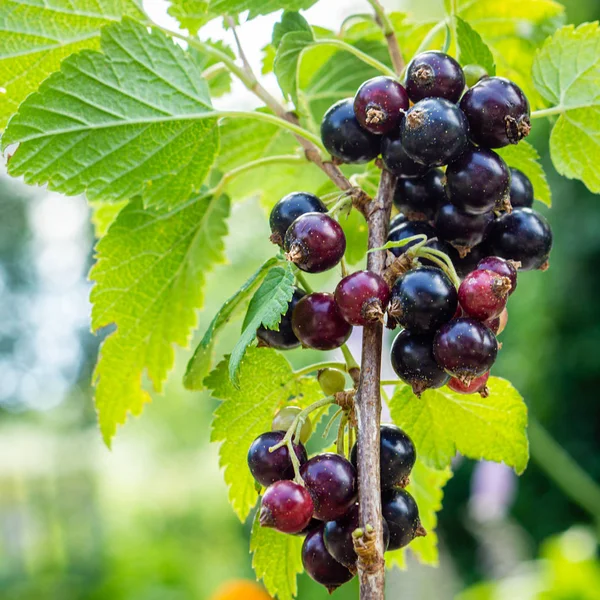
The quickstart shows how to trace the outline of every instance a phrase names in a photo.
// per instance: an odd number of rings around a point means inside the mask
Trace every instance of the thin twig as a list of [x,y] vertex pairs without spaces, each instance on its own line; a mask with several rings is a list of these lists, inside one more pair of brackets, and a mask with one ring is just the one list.
[[373,8],[376,15],[376,21],[382,30],[387,42],[389,54],[395,71],[397,75],[401,75],[405,65],[404,59],[399,45],[393,25],[390,20],[379,0],[368,0]]

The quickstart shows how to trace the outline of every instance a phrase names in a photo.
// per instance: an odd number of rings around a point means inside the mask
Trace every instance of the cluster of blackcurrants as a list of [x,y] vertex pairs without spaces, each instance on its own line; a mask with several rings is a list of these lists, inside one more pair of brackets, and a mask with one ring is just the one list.
[[[349,460],[336,453],[323,453],[308,459],[302,440],[306,441],[311,431],[311,426],[305,422],[300,438],[293,447],[300,466],[301,481],[294,481],[294,468],[286,445],[279,446],[285,437],[284,427],[291,423],[300,409],[292,406],[283,409],[274,417],[273,430],[262,434],[252,444],[248,453],[248,465],[257,483],[266,488],[263,495],[259,515],[260,526],[274,528],[283,533],[305,536],[302,548],[302,559],[305,570],[312,578],[332,591],[352,578],[356,572],[357,554],[354,541],[365,533],[359,529],[359,506],[357,502],[357,445],[353,446]],[[395,550],[406,546],[416,537],[426,533],[420,522],[417,506],[412,496],[404,489],[416,459],[415,445],[404,432],[394,425],[382,425],[380,441],[381,491],[385,550]]]

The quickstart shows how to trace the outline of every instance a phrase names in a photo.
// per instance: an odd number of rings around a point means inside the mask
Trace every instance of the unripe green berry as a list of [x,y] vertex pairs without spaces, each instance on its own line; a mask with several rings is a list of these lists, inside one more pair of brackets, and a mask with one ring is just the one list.
[[[272,421],[272,431],[287,431],[302,409],[296,406],[286,406],[278,411]],[[305,444],[309,439],[313,430],[310,418],[307,416],[300,433],[300,441]]]
[[323,391],[326,396],[331,396],[336,393],[344,391],[346,384],[346,379],[344,373],[336,369],[328,368],[319,371],[318,376],[318,381]]
[[489,75],[485,68],[479,65],[475,64],[469,64],[464,67],[463,70],[465,76],[465,80],[468,87],[472,87],[484,77],[486,77]]

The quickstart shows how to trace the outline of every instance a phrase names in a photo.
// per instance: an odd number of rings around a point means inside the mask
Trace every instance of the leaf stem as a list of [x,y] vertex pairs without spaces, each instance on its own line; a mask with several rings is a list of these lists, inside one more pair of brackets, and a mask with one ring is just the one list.
[[448,23],[448,19],[446,18],[437,23],[435,26],[433,26],[422,41],[415,53],[415,56],[428,49],[431,43],[435,37],[440,31],[446,27]]
[[405,383],[400,380],[381,380],[380,383],[381,386],[395,385],[399,385]]
[[[425,246],[421,247],[415,253],[416,256],[426,258],[437,264],[448,275],[455,287],[460,287],[461,281],[454,267],[450,258],[444,252]],[[409,254],[413,248],[408,250]]]
[[349,374],[352,378],[356,386],[357,385],[360,373],[360,367],[355,359],[346,343],[340,347],[346,363],[346,369]]
[[458,40],[457,29],[457,23],[456,19],[457,15],[457,5],[456,0],[450,0],[451,13],[450,18],[450,24],[452,32],[452,36],[454,40],[456,48],[456,57],[460,56],[460,48]]
[[540,118],[561,114],[563,113],[565,109],[562,105],[552,107],[538,110],[532,112],[530,116],[531,119],[535,119]]
[[396,78],[396,73],[386,65],[352,45],[341,40],[330,38],[326,38],[315,41],[312,45],[313,47],[320,45],[332,46],[352,54],[366,64],[374,68],[383,74],[391,77]]
[[346,425],[348,421],[348,416],[347,412],[344,412],[340,420],[338,428],[338,432],[336,446],[337,453],[342,456],[346,455],[345,454],[344,443],[344,436]]
[[598,535],[600,535],[600,487],[561,446],[535,418],[530,415],[528,428],[529,432],[531,457],[535,462],[545,473],[572,500],[591,515],[595,519]]
[[378,0],[367,0],[374,10],[376,17],[376,22],[381,28],[386,39],[391,60],[395,71],[397,75],[401,74],[404,68],[405,64],[403,56],[392,24],[384,8]]
[[301,286],[305,292],[309,294],[314,292],[313,288],[310,285],[307,281],[303,274],[300,270],[296,270],[295,277],[297,281]]
[[330,362],[322,362],[310,365],[297,370],[293,374],[295,378],[297,378],[316,372],[323,369],[330,368],[339,370],[347,373],[347,367],[346,363],[340,362],[328,361]]

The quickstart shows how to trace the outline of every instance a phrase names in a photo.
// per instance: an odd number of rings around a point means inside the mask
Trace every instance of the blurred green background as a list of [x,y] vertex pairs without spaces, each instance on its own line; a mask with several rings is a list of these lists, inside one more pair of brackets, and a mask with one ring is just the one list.
[[[99,340],[89,333],[88,272],[94,238],[85,201],[33,190],[0,176],[0,599],[5,600],[207,600],[222,583],[237,578],[253,579],[248,548],[249,524],[240,525],[229,506],[215,446],[209,443],[209,422],[216,403],[207,395],[183,391],[180,380],[189,353],[182,351],[166,391],[121,431],[110,453],[102,444],[96,428],[89,382]],[[477,600],[546,598],[568,600],[600,598],[600,568],[597,558],[600,512],[591,486],[576,479],[577,471],[564,459],[564,450],[598,483],[600,479],[600,276],[600,202],[583,185],[557,177],[548,158],[548,124],[537,120],[531,138],[542,155],[553,189],[554,209],[537,206],[551,221],[556,238],[549,272],[524,274],[510,303],[510,320],[495,373],[511,380],[526,398],[532,415],[559,444],[550,442],[539,427],[533,433],[532,460],[524,476],[518,479],[501,467],[458,460],[454,478],[449,482],[440,522],[441,566],[435,570],[410,563],[408,572],[393,571],[388,578],[388,598]],[[229,265],[219,267],[208,279],[206,308],[200,315],[200,333],[219,306],[271,251],[265,213],[255,200],[234,206],[227,243]],[[569,23],[600,18],[599,0],[565,0]],[[301,599],[321,600],[328,594],[304,575],[299,579]],[[220,341],[220,353],[231,347],[241,325],[234,322]],[[333,594],[338,600],[357,598],[356,581]],[[289,357],[296,366],[314,361],[309,352],[294,351]],[[323,278],[323,288],[331,289],[334,281]],[[401,3],[387,5],[402,10]]]

